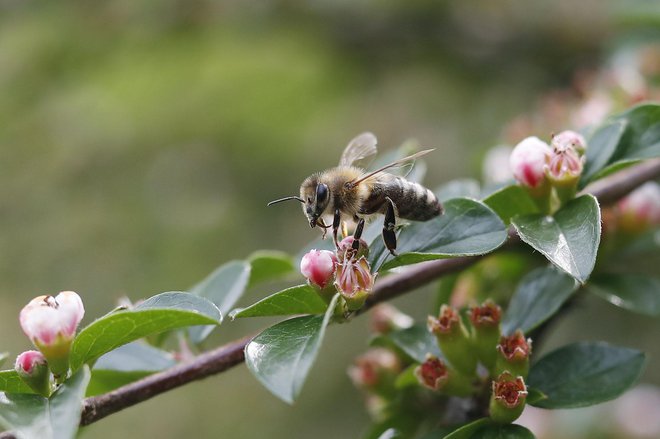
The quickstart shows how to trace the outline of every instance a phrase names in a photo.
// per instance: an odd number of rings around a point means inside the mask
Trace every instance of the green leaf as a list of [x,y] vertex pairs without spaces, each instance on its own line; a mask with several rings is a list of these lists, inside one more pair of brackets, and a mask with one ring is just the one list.
[[276,316],[302,314],[322,314],[327,310],[327,305],[314,288],[306,284],[288,288],[273,294],[245,308],[232,311],[229,316],[233,319],[235,318],[269,316]]
[[515,424],[508,424],[502,425],[494,423],[487,418],[482,418],[464,426],[445,436],[445,439],[535,439],[533,433],[523,426]]
[[538,407],[554,409],[590,406],[616,398],[636,383],[643,370],[645,359],[644,353],[633,349],[614,346],[604,343],[595,343],[581,342],[563,347],[548,354],[532,366],[528,379],[528,385],[537,389],[548,397],[532,404]]
[[15,370],[5,370],[0,372],[0,392],[15,393],[35,393],[28,385],[24,383]]
[[90,370],[85,367],[69,379],[48,399],[38,395],[20,394],[0,394],[0,424],[20,437],[29,438],[52,439],[71,439],[75,437],[80,420],[86,388],[90,378]]
[[[458,198],[444,202],[445,214],[425,222],[416,222],[409,226],[403,228],[398,238],[397,250],[400,255],[386,262],[382,268],[387,269],[434,259],[485,254],[494,250],[503,244],[507,236],[506,226],[492,210],[479,201],[463,198]],[[369,257],[372,267],[378,267],[389,255],[381,240],[377,239],[372,243]]]
[[[222,265],[213,272],[202,281],[191,289],[190,293],[206,298],[215,304],[220,310],[223,315],[228,314],[231,309],[244,293],[248,285],[250,277],[251,266],[249,262],[236,260]],[[191,341],[197,344],[201,343],[213,330],[216,327],[212,325],[192,327],[187,330]]]
[[96,320],[82,330],[74,340],[70,360],[72,370],[77,370],[83,364],[93,361],[109,351],[146,336],[178,328],[194,325],[220,324],[222,318],[219,310],[212,303],[205,299],[188,293],[180,292],[166,292],[152,297],[139,304],[132,309],[114,311]]
[[437,357],[442,358],[443,356],[437,344],[437,341],[434,335],[430,333],[426,327],[422,325],[414,325],[412,327],[392,332],[383,337],[389,340],[406,354],[414,361],[421,363],[426,360],[426,355],[429,353]]
[[491,194],[482,201],[493,210],[502,220],[506,225],[510,224],[512,218],[517,215],[523,215],[539,213],[538,207],[525,189],[518,185],[509,185]]
[[445,202],[451,199],[460,197],[473,198],[478,198],[480,194],[480,186],[479,182],[473,179],[456,179],[448,182],[436,189],[434,193],[440,202]]
[[306,316],[289,319],[268,328],[254,338],[245,348],[245,358],[246,364],[251,373],[270,391],[277,397],[291,405],[299,394],[303,384],[315,360],[322,342],[326,328],[334,311],[339,296],[337,293],[331,302],[324,316]]
[[260,283],[279,279],[294,271],[295,269],[292,258],[287,253],[276,251],[257,251],[247,259],[251,267],[249,281],[247,287],[252,287]]
[[573,293],[577,288],[577,284],[574,279],[563,272],[551,267],[543,267],[534,270],[526,275],[521,281],[508,306],[502,322],[503,334],[511,335],[516,329],[520,329],[527,334],[557,312],[561,306]]
[[86,397],[96,396],[107,393],[125,385],[132,383],[155,373],[154,371],[140,371],[126,372],[110,370],[93,370],[92,373],[91,379],[86,392]]
[[589,141],[586,154],[587,160],[581,183],[581,188],[589,182],[604,176],[627,164],[643,159],[660,156],[660,106],[656,104],[644,104],[613,117],[601,128],[597,130]]
[[537,389],[527,386],[528,396],[527,394],[526,400],[527,404],[534,405],[538,403],[540,401],[549,398],[544,393]]
[[586,282],[594,267],[600,239],[601,225],[600,211],[597,200],[591,195],[584,195],[569,202],[552,216],[546,216],[539,214],[526,215],[513,217],[512,222],[522,240],[544,255],[555,265],[568,273],[581,283]]
[[660,316],[660,280],[656,278],[644,275],[626,274],[599,274],[592,279],[588,285],[588,290],[611,303],[615,305],[637,313],[643,314],[655,317]]

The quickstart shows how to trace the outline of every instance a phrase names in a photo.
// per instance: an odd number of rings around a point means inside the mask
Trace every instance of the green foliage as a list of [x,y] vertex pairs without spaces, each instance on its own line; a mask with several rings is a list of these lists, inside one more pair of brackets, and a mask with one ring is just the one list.
[[389,254],[381,240],[377,238],[371,245],[369,259],[373,268],[382,265],[384,270],[425,261],[443,258],[462,256],[479,255],[491,252],[503,244],[507,236],[505,225],[493,211],[481,202],[464,198],[458,198],[447,201],[444,205],[445,211],[443,215],[426,222],[417,222],[404,228],[399,235],[397,249],[400,255],[393,259],[387,260]]
[[273,294],[245,308],[235,310],[230,313],[231,318],[237,318],[267,316],[279,316],[299,314],[322,314],[327,310],[327,305],[320,296],[318,292],[311,286],[305,284],[285,289]]
[[508,306],[502,321],[502,329],[504,334],[510,335],[517,329],[521,329],[525,334],[537,327],[557,312],[565,301],[569,299],[577,287],[577,282],[565,273],[552,267],[544,267],[533,270],[522,279]]
[[487,418],[482,418],[466,425],[456,430],[450,434],[444,437],[444,439],[534,439],[535,436],[526,428],[522,426],[514,424],[501,425],[493,423]]
[[569,202],[552,216],[533,214],[513,217],[512,222],[522,240],[544,255],[551,262],[572,276],[581,283],[585,283],[593,270],[600,241],[601,223],[600,211],[597,200],[592,195],[584,195]]
[[511,223],[511,218],[517,215],[522,215],[535,214],[539,213],[539,209],[537,205],[524,188],[518,185],[509,185],[494,192],[483,199],[483,202],[493,210],[507,225]]
[[431,354],[436,357],[442,358],[443,356],[438,346],[437,340],[428,330],[424,325],[414,325],[409,328],[394,331],[381,337],[398,348],[404,353],[413,361],[420,363],[425,362],[427,354]]
[[73,439],[76,435],[80,419],[86,387],[90,379],[90,370],[84,367],[58,388],[56,392],[48,399],[38,395],[30,394],[8,394],[0,395],[0,424],[12,431],[20,437],[50,439]]
[[615,305],[634,312],[655,317],[660,316],[660,280],[656,278],[645,275],[625,274],[597,274],[591,280],[588,285],[588,290],[600,297]]
[[292,258],[284,252],[262,250],[254,253],[247,259],[251,267],[249,281],[247,287],[250,288],[260,283],[266,282],[279,279],[295,271],[295,267]]
[[609,121],[596,131],[588,143],[588,148],[586,153],[587,161],[580,186],[584,186],[589,182],[609,174],[622,167],[640,160],[660,156],[660,105],[652,104],[644,104],[612,117]]
[[26,384],[22,380],[18,375],[16,371],[12,369],[13,370],[8,370],[0,371],[0,392],[13,393],[34,393],[34,391]]
[[83,329],[74,340],[72,347],[70,361],[72,370],[76,371],[84,364],[94,361],[102,355],[118,347],[144,337],[173,329],[195,325],[218,325],[221,321],[221,313],[210,301],[184,292],[167,292],[152,297],[130,309],[114,311],[98,319]]
[[548,397],[532,403],[537,407],[557,409],[589,406],[616,398],[637,382],[645,363],[645,356],[642,352],[632,349],[614,346],[604,343],[595,343],[581,342],[559,348],[543,357],[532,366],[528,379],[528,385],[539,390]]
[[303,384],[316,358],[322,342],[326,328],[334,311],[339,295],[337,294],[330,303],[324,316],[306,316],[293,318],[279,323],[263,331],[248,344],[245,349],[245,359],[247,367],[260,382],[277,397],[288,403],[292,404],[299,394]]

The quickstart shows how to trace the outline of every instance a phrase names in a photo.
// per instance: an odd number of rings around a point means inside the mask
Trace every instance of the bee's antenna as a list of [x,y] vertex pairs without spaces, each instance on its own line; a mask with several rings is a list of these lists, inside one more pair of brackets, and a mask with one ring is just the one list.
[[271,206],[271,205],[279,203],[285,201],[292,200],[296,200],[302,203],[304,203],[304,200],[301,198],[297,196],[288,196],[290,197],[286,197],[272,201],[267,204],[267,206]]

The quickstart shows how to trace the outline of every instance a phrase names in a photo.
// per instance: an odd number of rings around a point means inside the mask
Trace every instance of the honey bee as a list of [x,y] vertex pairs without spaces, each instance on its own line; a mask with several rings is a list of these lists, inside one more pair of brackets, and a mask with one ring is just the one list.
[[353,247],[357,250],[365,221],[378,214],[384,214],[384,221],[382,234],[385,245],[392,255],[396,255],[396,217],[417,221],[429,220],[443,213],[443,207],[432,191],[419,184],[385,171],[426,154],[434,150],[424,150],[396,161],[371,172],[352,165],[357,161],[375,154],[377,141],[376,137],[370,132],[365,132],[352,139],[343,152],[337,167],[311,175],[302,182],[300,189],[300,196],[291,196],[272,201],[268,206],[287,200],[297,200],[303,204],[303,211],[312,228],[318,226],[322,228],[324,238],[328,228],[332,227],[334,243],[338,246],[338,231],[342,221],[349,220],[357,224],[355,229]]

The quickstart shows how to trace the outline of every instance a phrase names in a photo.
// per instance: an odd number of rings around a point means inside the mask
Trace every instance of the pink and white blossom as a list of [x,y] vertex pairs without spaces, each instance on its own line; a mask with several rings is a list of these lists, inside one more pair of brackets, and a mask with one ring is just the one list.
[[536,137],[528,137],[520,142],[514,149],[509,160],[511,170],[516,180],[525,186],[532,188],[538,188],[546,179],[545,168],[552,151],[549,145]]
[[337,257],[333,252],[326,250],[312,250],[304,255],[300,264],[300,270],[304,277],[308,280],[310,284],[314,285],[322,289],[332,282],[333,280],[337,264]]

